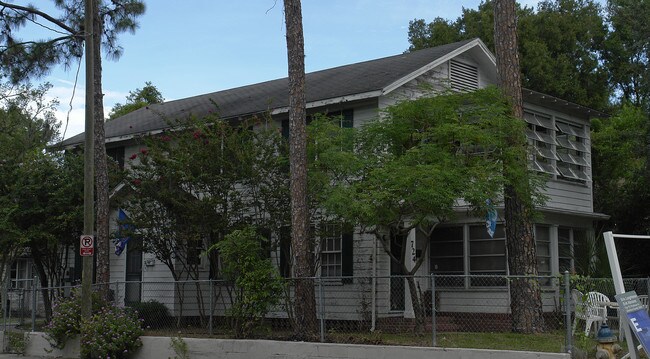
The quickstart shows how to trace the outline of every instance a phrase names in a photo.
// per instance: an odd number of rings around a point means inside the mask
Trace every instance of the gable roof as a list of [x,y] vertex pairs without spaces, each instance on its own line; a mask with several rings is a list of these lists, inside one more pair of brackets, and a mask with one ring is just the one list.
[[[482,57],[491,67],[495,68],[495,58],[480,39],[472,39],[403,54],[307,73],[305,81],[305,96],[308,109],[330,103],[337,103],[378,97],[389,93],[400,86],[458,55],[471,49],[478,50]],[[113,142],[125,140],[138,136],[159,132],[169,127],[168,121],[187,118],[192,115],[201,117],[215,111],[223,119],[237,118],[269,111],[273,114],[288,112],[288,77],[274,80],[147,106],[105,123],[105,132],[106,142]],[[56,147],[70,147],[84,142],[84,134],[81,133],[59,143]]]
[[[269,81],[147,106],[118,118],[105,123],[105,135],[108,142],[118,141],[139,135],[159,131],[168,127],[167,119],[182,119],[191,115],[203,116],[216,111],[223,119],[255,114],[267,111],[278,113],[287,111],[289,94],[287,77]],[[402,82],[406,81],[434,62],[439,63],[467,49],[482,44],[481,40],[473,39],[412,52],[313,72],[306,74],[305,95],[308,107],[314,107],[314,103],[327,100],[334,102],[376,97],[386,92],[389,87],[397,87]],[[82,133],[61,142],[59,146],[69,146],[82,143],[84,138]]]

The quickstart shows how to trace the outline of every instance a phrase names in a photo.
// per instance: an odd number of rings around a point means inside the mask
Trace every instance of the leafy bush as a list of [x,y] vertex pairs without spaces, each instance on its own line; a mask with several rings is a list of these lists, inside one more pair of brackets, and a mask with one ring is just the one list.
[[[62,298],[54,304],[52,318],[44,330],[48,336],[48,340],[53,348],[63,349],[67,340],[71,339],[77,336],[81,333],[81,296],[79,291],[75,290],[69,298]],[[95,312],[108,304],[96,293],[92,293],[92,311]]]
[[236,337],[246,337],[251,335],[253,330],[258,327],[262,320],[271,308],[279,302],[283,289],[283,282],[271,260],[261,256],[262,248],[261,244],[265,239],[257,233],[253,227],[248,227],[242,230],[237,230],[228,235],[221,241],[213,246],[210,250],[218,249],[224,261],[223,274],[229,279],[234,281],[235,285],[233,305],[228,314],[232,317]]
[[136,349],[142,346],[142,342],[140,337],[143,333],[141,325],[141,320],[137,318],[137,313],[127,308],[123,308],[112,306],[105,306],[99,311],[94,313],[89,321],[85,323],[87,329],[81,339],[81,354],[82,358],[125,358]]
[[140,338],[143,332],[137,312],[132,310],[113,306],[102,300],[97,294],[93,293],[92,317],[82,322],[81,313],[81,296],[74,292],[72,297],[63,299],[54,305],[52,319],[45,329],[51,346],[62,349],[67,341],[82,334],[82,325],[86,326],[81,340],[82,346],[81,358],[126,358],[128,354],[142,345]]
[[150,300],[146,302],[140,302],[129,304],[130,307],[137,312],[139,317],[142,321],[143,327],[147,329],[156,329],[166,327],[171,321],[168,309],[164,304],[155,300]]

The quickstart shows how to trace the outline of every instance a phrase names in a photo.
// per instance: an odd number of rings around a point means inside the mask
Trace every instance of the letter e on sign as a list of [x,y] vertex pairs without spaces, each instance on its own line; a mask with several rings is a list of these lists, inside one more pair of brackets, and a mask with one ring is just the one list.
[[80,255],[83,256],[93,256],[94,254],[94,236],[90,235],[84,235],[80,236]]

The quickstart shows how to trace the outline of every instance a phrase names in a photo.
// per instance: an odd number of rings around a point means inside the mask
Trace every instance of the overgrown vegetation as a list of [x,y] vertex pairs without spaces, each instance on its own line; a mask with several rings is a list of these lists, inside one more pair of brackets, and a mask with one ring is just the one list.
[[81,336],[82,345],[81,358],[124,358],[143,344],[139,338],[143,333],[141,321],[137,316],[137,312],[125,308],[117,307],[103,301],[97,293],[93,293],[93,316],[85,321],[81,317],[81,297],[75,293],[72,297],[63,299],[55,305],[51,322],[46,326],[45,331],[52,348],[64,348],[68,340]]
[[228,313],[232,320],[232,325],[236,337],[248,337],[259,325],[271,308],[279,303],[283,289],[283,281],[270,259],[266,258],[266,254],[262,253],[262,243],[265,239],[257,233],[253,227],[247,227],[242,230],[236,230],[229,234],[220,242],[214,245],[210,250],[217,250],[224,262],[223,271],[225,278],[233,281],[235,285],[233,303]]

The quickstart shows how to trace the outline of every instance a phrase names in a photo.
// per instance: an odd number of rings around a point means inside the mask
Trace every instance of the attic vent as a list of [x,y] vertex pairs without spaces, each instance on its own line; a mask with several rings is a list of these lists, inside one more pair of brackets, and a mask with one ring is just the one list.
[[460,62],[452,60],[450,62],[450,78],[451,86],[452,90],[464,92],[465,91],[470,91],[478,89],[478,71],[477,67]]

